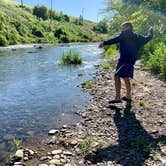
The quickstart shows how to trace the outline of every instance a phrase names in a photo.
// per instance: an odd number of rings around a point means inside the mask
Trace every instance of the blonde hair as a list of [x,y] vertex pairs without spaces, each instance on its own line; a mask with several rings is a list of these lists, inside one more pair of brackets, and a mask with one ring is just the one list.
[[125,22],[121,24],[121,27],[124,28],[125,27],[131,30],[133,30],[133,26],[131,22],[129,21],[127,22]]

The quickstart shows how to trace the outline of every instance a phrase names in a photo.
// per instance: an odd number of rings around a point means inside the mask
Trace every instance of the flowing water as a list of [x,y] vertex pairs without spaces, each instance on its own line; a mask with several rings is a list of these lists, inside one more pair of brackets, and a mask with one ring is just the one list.
[[[80,120],[80,119],[74,112],[88,105],[91,97],[86,93],[81,91],[78,85],[92,78],[93,73],[96,72],[95,65],[101,61],[101,50],[97,48],[97,44],[85,44],[81,45],[59,46],[52,45],[44,46],[42,49],[30,48],[17,49],[16,51],[8,51],[0,52],[0,161],[5,158],[7,153],[10,149],[10,144],[13,138],[14,137],[24,139],[31,137],[39,136],[40,134],[47,133],[49,129],[57,128],[65,124],[71,125]],[[78,51],[83,58],[83,64],[78,66],[61,66],[58,62],[62,53],[70,49]]]

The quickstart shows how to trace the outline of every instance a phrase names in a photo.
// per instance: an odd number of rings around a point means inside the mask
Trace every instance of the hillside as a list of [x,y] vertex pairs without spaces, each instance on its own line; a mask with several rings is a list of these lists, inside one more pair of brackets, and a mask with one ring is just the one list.
[[33,8],[29,6],[20,6],[20,3],[15,3],[8,0],[1,0],[0,3],[0,46],[12,45],[26,43],[55,43],[60,42],[64,43],[65,42],[85,42],[101,40],[102,35],[98,34],[91,29],[97,24],[83,19],[81,24],[78,22],[80,18],[71,17],[62,13],[59,13],[55,11],[52,12],[52,21],[50,21],[50,10],[46,9],[48,14],[48,18],[44,19],[38,17],[34,15]]

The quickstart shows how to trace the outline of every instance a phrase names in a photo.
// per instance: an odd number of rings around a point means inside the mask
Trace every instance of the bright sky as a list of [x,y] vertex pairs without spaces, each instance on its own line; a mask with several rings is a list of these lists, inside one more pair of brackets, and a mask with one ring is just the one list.
[[[106,8],[105,7],[105,2],[108,0],[52,0],[53,5],[52,5],[54,10],[61,12],[61,11],[65,14],[72,16],[74,16],[78,17],[83,14],[83,18],[88,20],[95,21],[95,22],[99,21],[103,18],[103,14],[101,14],[102,9]],[[51,8],[51,0],[23,0],[24,3],[32,6],[39,4],[37,5],[43,5],[49,7],[47,8]],[[11,1],[21,2],[21,0],[13,0]]]

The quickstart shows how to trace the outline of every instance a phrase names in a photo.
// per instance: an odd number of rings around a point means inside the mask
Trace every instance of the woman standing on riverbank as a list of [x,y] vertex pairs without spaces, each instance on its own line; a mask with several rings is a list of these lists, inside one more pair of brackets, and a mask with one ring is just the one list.
[[134,69],[134,65],[137,59],[139,51],[148,41],[152,39],[153,35],[153,31],[152,27],[148,30],[148,34],[147,36],[143,36],[134,32],[133,31],[133,26],[131,22],[126,22],[122,24],[122,32],[117,36],[101,43],[98,48],[102,48],[106,45],[111,45],[116,43],[120,43],[120,57],[116,68],[115,77],[115,84],[116,94],[115,99],[110,101],[110,103],[120,103],[122,102],[121,97],[121,79],[119,78],[123,78],[125,83],[126,89],[126,96],[122,98],[123,100],[127,101],[131,101],[131,87],[130,78],[133,78]]

